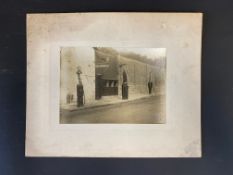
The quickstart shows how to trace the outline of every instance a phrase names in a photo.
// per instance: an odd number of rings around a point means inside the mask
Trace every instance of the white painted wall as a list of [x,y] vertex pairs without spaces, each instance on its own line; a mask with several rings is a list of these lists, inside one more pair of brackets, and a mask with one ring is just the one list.
[[74,97],[73,103],[77,102],[77,97],[76,86],[78,82],[78,77],[76,73],[77,71],[77,67],[80,66],[82,71],[81,77],[84,89],[85,97],[85,103],[87,104],[95,100],[95,58],[94,49],[89,47],[65,47],[61,48],[60,77],[60,101],[61,105],[63,105],[67,104],[67,95],[71,93]]

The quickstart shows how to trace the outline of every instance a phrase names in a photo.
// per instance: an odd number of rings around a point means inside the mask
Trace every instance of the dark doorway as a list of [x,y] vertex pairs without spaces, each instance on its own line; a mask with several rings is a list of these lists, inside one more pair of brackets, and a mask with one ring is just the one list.
[[95,95],[95,99],[98,99],[96,100],[101,99],[102,95],[103,84],[102,75],[103,74],[98,74],[96,75],[95,90],[96,90]]

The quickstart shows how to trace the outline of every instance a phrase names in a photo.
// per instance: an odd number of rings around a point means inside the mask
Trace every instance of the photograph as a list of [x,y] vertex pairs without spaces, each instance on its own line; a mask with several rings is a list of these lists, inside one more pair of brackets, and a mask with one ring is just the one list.
[[102,123],[137,124],[161,124],[166,123],[166,62],[166,48],[128,48],[98,47],[60,47],[60,124]]
[[171,1],[153,0],[137,1],[113,1],[64,0],[54,1],[38,0],[26,1],[6,0],[1,2],[0,54],[0,75],[1,79],[0,94],[1,123],[0,128],[0,175],[145,175],[233,175],[233,75],[233,5],[233,1],[228,0],[216,1],[195,1],[187,0]]
[[202,157],[201,142],[201,63],[202,25],[202,13],[143,13],[131,12],[113,13],[103,12],[93,13],[84,13],[27,14],[27,91],[26,156],[85,157],[194,157]]

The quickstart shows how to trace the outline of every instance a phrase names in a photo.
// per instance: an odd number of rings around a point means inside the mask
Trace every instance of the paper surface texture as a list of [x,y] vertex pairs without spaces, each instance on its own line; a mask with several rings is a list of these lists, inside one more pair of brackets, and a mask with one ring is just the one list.
[[[51,157],[201,157],[201,53],[202,13],[60,13],[55,14],[27,14],[27,105],[26,128],[26,156]],[[150,118],[150,110],[158,110],[158,119]],[[158,101],[153,109],[149,105],[151,98]],[[110,111],[102,115],[101,109],[105,108]],[[80,94],[85,94],[78,97],[80,86],[82,86]],[[163,96],[158,97],[157,92],[162,92]],[[105,53],[111,51],[110,56]]]

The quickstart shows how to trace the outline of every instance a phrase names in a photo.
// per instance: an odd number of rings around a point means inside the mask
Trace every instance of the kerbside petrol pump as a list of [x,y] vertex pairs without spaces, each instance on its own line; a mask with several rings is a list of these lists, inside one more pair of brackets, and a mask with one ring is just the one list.
[[77,92],[77,106],[80,107],[84,105],[84,90],[83,85],[81,80],[81,76],[82,72],[80,67],[78,67],[77,70],[77,72],[76,72],[78,76]]

